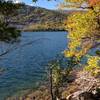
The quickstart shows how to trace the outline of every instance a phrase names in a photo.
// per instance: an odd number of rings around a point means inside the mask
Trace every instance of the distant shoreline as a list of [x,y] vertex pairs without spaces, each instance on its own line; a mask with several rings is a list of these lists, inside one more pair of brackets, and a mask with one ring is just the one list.
[[21,30],[24,32],[30,32],[28,31],[33,32],[42,32],[40,31],[45,32],[57,32],[58,31],[58,32],[62,31],[60,32],[64,31],[68,31],[67,30]]

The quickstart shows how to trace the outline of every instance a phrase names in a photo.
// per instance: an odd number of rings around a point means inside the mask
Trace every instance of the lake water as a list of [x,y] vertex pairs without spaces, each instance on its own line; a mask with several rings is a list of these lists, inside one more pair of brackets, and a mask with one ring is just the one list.
[[60,53],[66,48],[67,43],[66,34],[68,33],[64,32],[23,32],[21,37],[20,42],[12,44],[13,45],[6,44],[4,43],[0,44],[3,48],[0,47],[3,50],[0,50],[0,52],[5,51],[5,49],[10,48],[11,48],[11,51],[7,54],[1,57],[0,58],[0,67],[4,68],[5,70],[5,72],[1,75],[0,76],[0,100],[5,100],[6,97],[9,96],[13,95],[23,90],[34,88],[38,86],[39,84],[39,82],[43,82],[46,78],[46,71],[47,69],[45,65],[46,65],[48,61],[52,60],[56,55]]

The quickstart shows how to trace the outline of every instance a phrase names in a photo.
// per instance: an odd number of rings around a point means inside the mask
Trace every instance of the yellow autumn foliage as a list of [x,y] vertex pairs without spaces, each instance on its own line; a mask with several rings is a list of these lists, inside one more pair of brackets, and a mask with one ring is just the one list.
[[95,36],[100,34],[99,27],[100,26],[98,22],[97,15],[93,10],[90,10],[86,12],[79,12],[70,16],[69,17],[67,23],[67,27],[65,27],[68,31],[69,32],[68,36],[69,42],[68,46],[69,50],[73,51],[71,52],[77,51],[77,48],[81,48],[79,50],[83,49],[82,48],[83,43],[84,39],[89,39],[87,40],[85,41],[89,41],[88,40],[90,41],[90,40],[94,41],[96,41],[94,40],[99,41],[99,38]]
[[93,73],[91,74],[95,76],[99,74],[100,74],[100,57],[96,56],[92,56],[88,59],[87,64],[85,67],[85,70],[90,72]]
[[[73,56],[77,58],[78,59],[79,59],[87,54],[89,50],[96,46],[97,43],[100,43],[100,2],[98,2],[98,3],[94,5],[86,11],[78,12],[74,13],[69,16],[67,22],[66,20],[66,25],[65,27],[68,32],[69,33],[67,37],[69,40],[68,45],[68,49],[64,51],[65,56],[68,57],[73,57]],[[100,70],[100,65],[98,65],[98,61],[100,61],[100,56],[90,56],[92,57],[88,58],[87,65],[85,67],[86,70],[89,71],[94,75],[98,74],[99,68]],[[80,4],[86,1],[86,2],[89,0],[65,0],[66,2],[75,3],[80,3]]]

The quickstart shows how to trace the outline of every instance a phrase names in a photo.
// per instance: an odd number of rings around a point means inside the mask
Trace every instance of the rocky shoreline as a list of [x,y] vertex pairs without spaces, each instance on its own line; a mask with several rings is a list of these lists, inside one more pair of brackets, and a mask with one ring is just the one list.
[[[90,73],[83,70],[74,70],[73,73],[74,77],[75,75],[75,80],[72,82],[68,83],[61,87],[60,87],[59,91],[60,90],[61,99],[59,100],[100,100],[100,81],[99,77],[95,77],[91,76],[91,74]],[[51,100],[50,89],[49,90],[48,86],[41,86],[38,90],[34,91],[31,91],[31,92],[27,94],[22,97],[11,97],[6,100]]]

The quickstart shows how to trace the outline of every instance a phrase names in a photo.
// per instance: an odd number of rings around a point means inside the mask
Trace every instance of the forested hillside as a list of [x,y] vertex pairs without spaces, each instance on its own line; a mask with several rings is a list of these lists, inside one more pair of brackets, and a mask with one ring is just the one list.
[[68,19],[67,18],[67,14],[61,13],[57,11],[50,10],[44,9],[46,8],[34,7],[26,5],[24,5],[18,10],[18,14],[10,19],[10,23],[11,25],[23,30],[28,31],[36,31],[45,30],[43,31],[48,30],[50,31],[55,30],[64,30],[64,22],[63,24],[64,20]]

